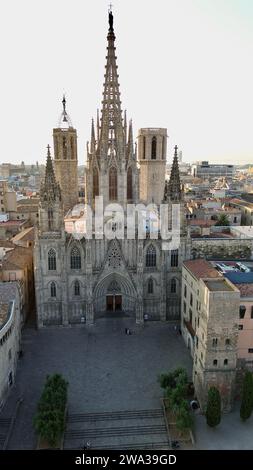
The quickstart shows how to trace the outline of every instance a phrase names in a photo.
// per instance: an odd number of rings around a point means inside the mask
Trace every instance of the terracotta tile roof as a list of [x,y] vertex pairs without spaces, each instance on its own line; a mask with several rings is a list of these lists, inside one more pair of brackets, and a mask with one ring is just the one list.
[[206,278],[220,278],[221,276],[219,272],[207,261],[204,259],[197,259],[195,260],[189,260],[184,262],[183,264],[197,279]]
[[9,248],[15,248],[15,246],[12,242],[8,240],[4,240],[0,239],[0,247]]
[[34,241],[35,235],[34,227],[27,227],[29,228],[25,229],[13,237],[12,239],[14,242],[18,240],[27,241]]
[[28,265],[32,263],[32,251],[28,248],[22,247],[15,245],[15,249],[8,252],[6,254],[2,262],[2,270],[6,270],[21,269],[25,268]]
[[236,284],[236,286],[240,291],[241,297],[253,297],[253,283],[247,283],[249,284],[244,283],[242,284]]

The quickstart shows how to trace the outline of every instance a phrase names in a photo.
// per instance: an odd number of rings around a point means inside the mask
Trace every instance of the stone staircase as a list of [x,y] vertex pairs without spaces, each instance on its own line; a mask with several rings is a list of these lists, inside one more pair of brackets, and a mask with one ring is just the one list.
[[4,450],[5,448],[7,438],[10,428],[12,419],[10,418],[0,418],[0,450]]
[[89,413],[68,414],[64,443],[64,449],[81,449],[85,442],[89,441],[92,449],[169,449],[169,445],[167,433],[162,410],[160,409],[149,409],[145,410],[135,410]]

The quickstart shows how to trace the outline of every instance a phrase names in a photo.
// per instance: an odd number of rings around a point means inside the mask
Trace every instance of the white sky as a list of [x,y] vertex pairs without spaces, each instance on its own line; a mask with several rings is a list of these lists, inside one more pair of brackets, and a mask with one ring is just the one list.
[[[253,159],[252,117],[253,103],[253,0],[114,0],[113,7],[122,104],[133,121],[135,136],[139,127],[168,127],[168,157],[171,161],[173,145],[177,144],[182,151],[184,161],[207,159],[213,162],[236,163],[250,163]],[[79,164],[83,164],[86,158],[86,142],[89,138],[91,117],[96,115],[96,109],[101,104],[108,24],[107,12],[109,3],[105,0],[9,0],[1,3],[0,30],[1,56],[1,86],[0,115],[2,132],[0,162],[20,162],[33,163],[46,161],[46,144],[52,145],[52,128],[56,127],[61,110],[62,92],[66,91],[67,109],[78,132]]]

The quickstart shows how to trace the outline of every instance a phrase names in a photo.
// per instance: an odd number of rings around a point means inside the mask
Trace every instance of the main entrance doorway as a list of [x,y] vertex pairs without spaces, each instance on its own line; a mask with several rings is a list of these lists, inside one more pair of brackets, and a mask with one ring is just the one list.
[[122,295],[107,295],[106,297],[106,301],[107,311],[121,311],[122,309]]

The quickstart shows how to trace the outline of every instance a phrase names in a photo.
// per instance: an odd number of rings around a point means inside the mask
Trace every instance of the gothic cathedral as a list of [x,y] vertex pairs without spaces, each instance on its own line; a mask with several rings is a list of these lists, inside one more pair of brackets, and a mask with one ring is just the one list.
[[[63,101],[63,109],[58,127],[53,130],[54,148],[54,158],[52,162],[49,145],[47,156],[45,179],[41,186],[39,216],[35,247],[35,271],[37,314],[37,326],[83,324],[92,325],[98,318],[113,315],[131,316],[136,319],[136,323],[141,324],[145,318],[152,320],[169,320],[180,319],[181,264],[184,259],[190,258],[190,245],[189,238],[186,234],[182,216],[179,248],[168,250],[162,249],[162,240],[160,236],[155,240],[148,231],[145,239],[141,239],[137,236],[127,239],[102,237],[75,237],[65,229],[66,216],[78,203],[77,135],[66,109],[66,101],[64,96]],[[170,179],[165,185],[166,163],[167,130],[162,128],[141,128],[138,133],[138,145],[134,144],[132,121],[127,122],[126,112],[122,115],[115,50],[115,38],[112,13],[110,12],[105,76],[101,114],[98,113],[96,125],[92,119],[90,142],[87,147],[87,165],[85,169],[85,201],[94,211],[97,196],[102,196],[104,207],[112,203],[117,203],[126,211],[128,204],[167,204],[169,213],[173,203],[179,204],[183,215],[183,196],[181,190],[176,147]]]

